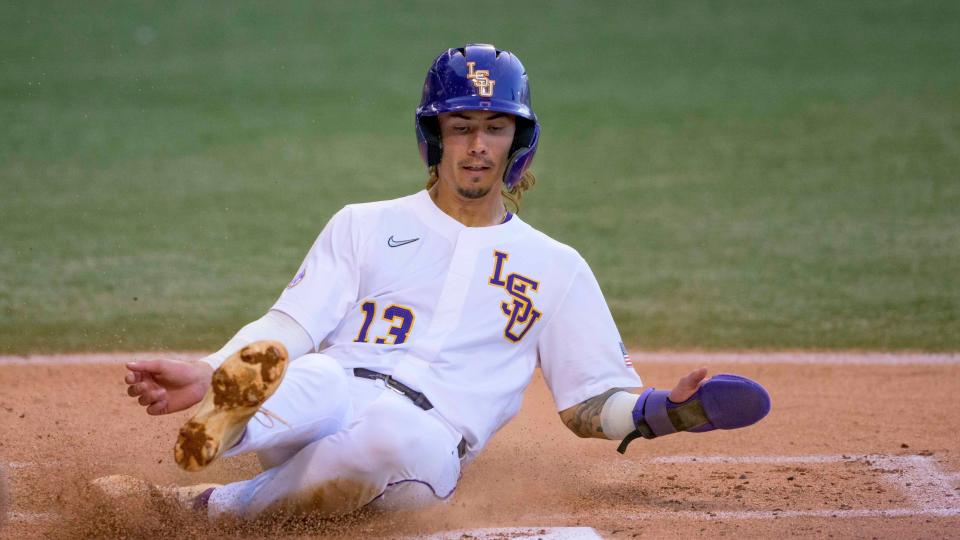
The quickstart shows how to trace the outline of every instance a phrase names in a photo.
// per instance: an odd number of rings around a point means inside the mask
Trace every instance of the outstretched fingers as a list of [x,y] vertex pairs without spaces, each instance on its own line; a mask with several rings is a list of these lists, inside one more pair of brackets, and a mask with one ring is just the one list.
[[140,405],[146,407],[146,412],[151,415],[160,415],[183,410],[192,406],[201,400],[207,389],[213,369],[210,365],[202,362],[188,362],[172,360],[149,360],[126,363],[126,367],[129,371],[124,378],[129,396],[136,398]]
[[157,372],[159,367],[148,361],[149,362],[135,362],[127,363],[126,367],[131,370],[124,378],[124,382],[128,384],[127,393],[130,397],[138,397],[138,403],[143,406],[152,407],[157,403],[166,400],[166,389],[153,378],[153,373]]

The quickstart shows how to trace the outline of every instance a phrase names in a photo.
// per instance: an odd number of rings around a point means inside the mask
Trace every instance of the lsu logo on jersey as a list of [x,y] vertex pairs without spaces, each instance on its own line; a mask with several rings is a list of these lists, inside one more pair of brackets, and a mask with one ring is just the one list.
[[543,315],[535,307],[528,293],[537,291],[539,287],[539,282],[517,273],[511,273],[504,276],[504,264],[509,257],[507,253],[495,250],[493,254],[495,261],[492,275],[488,282],[492,286],[504,288],[511,298],[500,303],[501,312],[509,319],[504,329],[504,336],[510,341],[516,343],[522,340],[535,323]]
[[495,80],[489,79],[489,70],[475,70],[475,66],[476,62],[467,62],[468,72],[466,77],[471,80],[478,91],[478,95],[482,97],[493,97],[494,93]]

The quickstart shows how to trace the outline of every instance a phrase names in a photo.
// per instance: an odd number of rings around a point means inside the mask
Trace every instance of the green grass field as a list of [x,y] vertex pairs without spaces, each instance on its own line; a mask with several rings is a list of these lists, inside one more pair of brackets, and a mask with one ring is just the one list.
[[627,342],[642,348],[820,348],[960,350],[960,4],[953,2],[521,2],[492,1],[456,9],[448,2],[17,2],[0,3],[0,352],[214,348],[271,305],[328,217],[343,204],[400,196],[421,188],[424,178],[411,125],[425,70],[441,49],[477,40],[517,51],[532,76],[534,104],[545,129],[535,168],[541,182],[526,198],[523,218],[579,250],[594,267]]

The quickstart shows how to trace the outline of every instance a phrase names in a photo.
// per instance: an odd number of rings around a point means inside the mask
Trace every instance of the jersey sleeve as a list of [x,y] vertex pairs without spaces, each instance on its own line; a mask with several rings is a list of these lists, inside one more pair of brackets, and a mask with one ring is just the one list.
[[557,311],[548,322],[538,341],[538,351],[541,369],[559,412],[615,387],[639,387],[642,383],[629,361],[614,321],[598,283],[586,262],[581,259],[580,263],[566,294]]
[[350,206],[341,210],[331,218],[310,249],[293,280],[289,283],[272,309],[285,313],[299,323],[310,335],[316,348],[337,327],[350,307],[356,303],[359,289],[359,248],[360,234]]

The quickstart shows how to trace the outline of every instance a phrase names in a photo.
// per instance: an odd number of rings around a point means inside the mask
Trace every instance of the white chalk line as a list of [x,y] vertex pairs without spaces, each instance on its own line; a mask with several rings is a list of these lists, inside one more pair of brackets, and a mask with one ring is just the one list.
[[160,351],[156,352],[91,353],[64,354],[10,355],[0,355],[0,366],[21,365],[40,366],[103,364],[120,364],[128,362],[151,360],[160,358],[182,360],[201,359],[210,353],[200,352],[167,352]]
[[631,354],[634,364],[655,363],[682,364],[695,364],[699,363],[710,364],[790,364],[813,365],[869,365],[891,366],[914,365],[960,365],[960,353],[926,353],[862,352],[824,352],[786,351],[764,352],[747,351],[741,352],[723,352],[641,351]]
[[54,513],[24,512],[12,511],[7,515],[10,522],[31,524],[32,523],[39,523],[51,521],[58,517],[58,514]]
[[[665,351],[633,351],[631,356],[635,364],[652,364],[656,363],[683,364],[771,364],[895,366],[908,365],[960,365],[960,353],[884,352],[848,352],[842,351],[828,352],[784,351],[762,352],[755,351],[733,352]],[[19,356],[13,355],[0,356],[0,366],[21,365],[60,365],[115,364],[161,358],[186,360],[202,358],[209,353],[199,351],[171,352],[152,352],[56,354]]]
[[49,460],[47,461],[18,461],[8,462],[7,466],[12,469],[26,469],[36,467],[45,467],[58,466],[62,463],[58,460]]
[[[953,479],[942,472],[932,458],[907,460],[893,456],[867,458],[872,465],[884,470],[883,476],[887,481],[900,487],[917,507],[924,508],[951,508],[955,510],[960,510],[960,502],[954,494]],[[918,459],[924,456],[910,456]]]
[[782,464],[803,463],[824,463],[853,462],[869,460],[888,459],[912,463],[926,463],[931,461],[931,457],[916,455],[892,456],[882,454],[841,454],[837,455],[758,456],[728,456],[724,455],[712,456],[680,455],[637,460],[644,463],[661,464],[706,463]]

